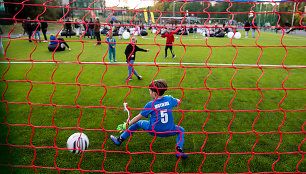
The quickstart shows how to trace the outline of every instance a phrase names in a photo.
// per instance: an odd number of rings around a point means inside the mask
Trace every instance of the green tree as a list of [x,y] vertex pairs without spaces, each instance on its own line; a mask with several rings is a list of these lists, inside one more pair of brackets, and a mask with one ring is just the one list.
[[[301,2],[297,3],[291,2],[283,2],[285,3],[280,3],[279,8],[279,12],[293,12],[294,8],[294,5],[298,5],[298,8],[296,8],[296,12],[299,11],[299,12],[303,12],[304,10],[304,6],[306,6],[306,2]],[[280,13],[280,25],[283,26],[284,26],[285,22],[287,21],[291,24],[293,14],[291,13]],[[294,26],[300,26],[299,22],[301,18],[301,15],[299,13],[295,13],[294,16]],[[303,22],[306,22],[306,19],[304,18],[303,17]]]
[[[28,4],[37,4],[41,5],[46,1],[42,0],[30,0],[25,3],[24,7],[21,12],[20,9],[22,8],[22,5],[18,4],[9,4],[5,3],[6,14],[7,13],[11,13],[9,14],[15,15],[19,10],[20,12],[16,17],[16,18],[20,19],[24,19],[28,17],[31,17],[31,19],[34,19],[43,12],[42,17],[43,15],[45,19],[46,20],[55,20],[61,17],[62,15],[62,9],[60,8],[50,7],[46,7],[46,11],[43,14],[44,9],[45,9],[43,6],[37,6],[25,5]],[[53,1],[48,3],[47,3],[44,5],[51,6],[60,6],[60,2],[58,1]],[[24,0],[4,0],[4,2],[9,2],[20,3]]]

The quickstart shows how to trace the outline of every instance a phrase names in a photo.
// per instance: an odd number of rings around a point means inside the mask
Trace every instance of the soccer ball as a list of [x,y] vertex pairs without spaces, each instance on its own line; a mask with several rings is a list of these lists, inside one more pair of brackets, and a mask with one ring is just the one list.
[[240,32],[236,32],[234,36],[235,39],[240,39],[241,37],[241,33]]
[[60,45],[62,49],[65,48],[65,44],[63,43],[60,44]]
[[68,148],[70,152],[77,154],[79,154],[83,151],[80,150],[86,150],[88,148],[89,144],[89,140],[87,136],[83,133],[76,133],[72,134],[68,139],[67,142],[67,148]]
[[122,35],[123,39],[129,39],[130,37],[130,33],[125,31]]
[[233,37],[234,33],[233,32],[229,32],[227,36],[229,36],[227,37],[231,39]]

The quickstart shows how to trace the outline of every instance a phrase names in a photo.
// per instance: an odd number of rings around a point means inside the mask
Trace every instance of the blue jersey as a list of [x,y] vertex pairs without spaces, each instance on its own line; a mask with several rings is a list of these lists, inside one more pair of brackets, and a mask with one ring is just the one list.
[[145,117],[146,117],[147,119],[150,114],[150,121],[149,130],[153,130],[153,124],[154,126],[154,130],[158,132],[168,131],[172,130],[173,126],[174,126],[173,122],[174,122],[172,111],[173,107],[177,106],[178,104],[177,99],[174,98],[170,96],[165,96],[160,99],[157,99],[154,103],[154,99],[146,104],[144,108],[140,114]]
[[111,47],[114,46],[116,46],[116,42],[115,38],[111,38],[107,37],[107,42],[112,42],[107,44]]
[[49,45],[59,44],[58,43],[58,41],[57,41],[55,36],[50,36],[50,41]]

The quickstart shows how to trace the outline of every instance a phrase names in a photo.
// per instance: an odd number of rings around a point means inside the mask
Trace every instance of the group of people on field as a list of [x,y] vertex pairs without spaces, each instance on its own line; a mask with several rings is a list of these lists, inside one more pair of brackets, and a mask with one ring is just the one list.
[[248,34],[251,28],[252,32],[252,37],[255,38],[255,34],[257,23],[255,21],[250,23],[250,21],[246,21],[244,25],[245,33],[245,38],[248,38]]
[[27,34],[29,39],[29,42],[32,42],[32,36],[36,37],[35,38],[36,43],[37,41],[41,42],[40,32],[41,30],[44,36],[44,41],[42,42],[48,42],[47,35],[46,36],[48,25],[48,23],[44,21],[44,17],[40,17],[40,21],[30,22],[31,18],[29,17],[27,17],[27,20],[22,22],[22,26],[24,30],[23,35]]
[[[96,18],[89,18],[89,22],[85,17],[84,22],[84,23],[78,19],[75,19],[74,22],[70,21],[70,18],[67,18],[66,22],[65,20],[65,24],[66,32],[67,32],[66,37],[69,36],[71,37],[72,35],[72,31],[74,31],[76,36],[76,37],[80,37],[80,33],[82,36],[83,31],[86,32],[84,37],[86,37],[86,36],[91,39],[97,39],[98,42],[97,45],[100,45],[101,38],[100,35],[100,22],[99,17],[94,17]],[[82,28],[83,25],[83,30]]]

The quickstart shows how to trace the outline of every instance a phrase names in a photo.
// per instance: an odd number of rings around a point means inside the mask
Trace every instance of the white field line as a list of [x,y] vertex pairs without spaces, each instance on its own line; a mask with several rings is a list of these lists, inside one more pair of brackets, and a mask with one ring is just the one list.
[[[184,37],[181,39],[185,41],[192,40],[200,40],[205,41],[206,37],[202,36],[195,37],[189,36],[191,37]],[[289,39],[288,38],[284,38],[284,40],[289,41],[287,40],[305,40],[306,38],[299,38],[302,36],[291,36],[291,38]],[[245,38],[243,37],[239,40],[254,40],[257,38]],[[275,39],[269,38],[259,38],[259,40],[271,40],[275,41]],[[141,37],[144,39],[152,39],[153,41],[154,37]],[[167,39],[161,38],[157,38],[154,40],[165,40]],[[207,37],[207,39],[214,39],[214,37]],[[175,40],[180,40],[180,38],[179,36],[178,39]],[[233,38],[233,40],[237,40],[235,39]],[[292,38],[295,37],[294,39]]]
[[[229,64],[211,63],[206,63],[210,66],[231,66],[250,67],[258,67],[258,65],[256,64]],[[186,63],[168,62],[156,62],[156,65],[195,65],[203,66],[207,65],[204,63]],[[79,62],[82,64],[126,64],[126,62],[118,62],[114,63],[106,62]],[[12,61],[11,64],[30,64],[33,62],[29,61],[17,62]],[[151,65],[155,65],[155,62],[136,62],[133,64],[140,64]],[[284,67],[281,65],[271,65],[259,64],[259,66],[264,67]],[[286,67],[290,67],[294,68],[295,67],[299,67],[306,68],[306,65],[283,65]],[[55,62],[45,62],[41,61],[43,62],[34,62],[32,63],[50,64],[57,63]],[[0,64],[7,64],[10,62],[0,62]],[[57,62],[60,63],[65,63],[69,64],[73,62]],[[76,61],[75,63],[77,63]]]

